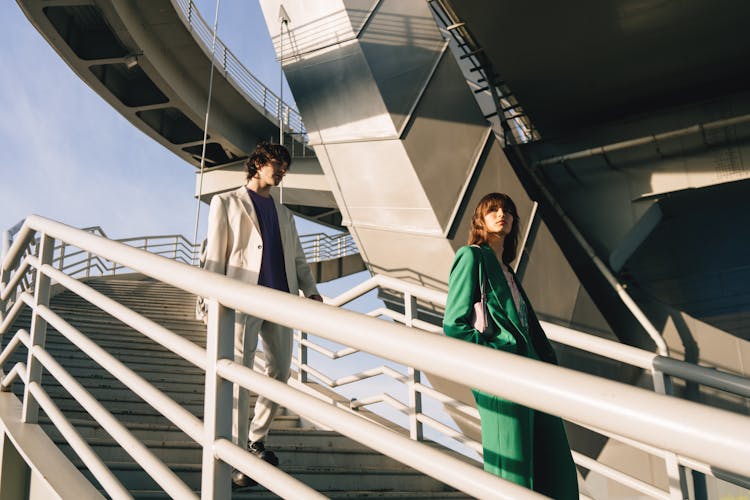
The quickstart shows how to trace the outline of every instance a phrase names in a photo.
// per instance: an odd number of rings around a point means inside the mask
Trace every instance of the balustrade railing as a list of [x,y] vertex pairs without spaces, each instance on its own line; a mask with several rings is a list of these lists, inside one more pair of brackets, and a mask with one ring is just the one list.
[[352,237],[349,233],[343,233],[332,235],[321,233],[301,235],[300,240],[308,262],[316,262],[334,259],[360,253]]
[[[308,149],[308,140],[303,122],[298,111],[282,101],[276,94],[253,75],[221,40],[217,38],[213,56],[216,68],[251,102],[256,104],[265,112],[266,116],[278,125],[282,117],[285,132],[290,138],[290,150],[294,156],[308,156],[312,154]],[[200,14],[193,0],[173,0],[184,23],[196,36],[208,58],[212,57],[213,34],[212,29]]]
[[[479,445],[422,411],[422,397],[434,398],[469,417],[478,418],[475,409],[435,390],[422,376],[427,372],[467,387],[474,387],[563,418],[678,464],[748,485],[750,463],[735,458],[750,455],[750,418],[437,335],[440,328],[415,317],[417,299],[441,307],[446,301],[443,293],[379,275],[323,305],[262,287],[252,286],[181,263],[174,248],[168,258],[34,215],[28,218],[0,266],[0,333],[5,333],[25,306],[32,312],[31,330],[18,330],[0,355],[0,364],[20,345],[28,346],[28,362],[16,364],[0,382],[6,389],[15,379],[25,383],[24,421],[33,423],[41,406],[108,493],[118,499],[124,495],[120,484],[69,425],[41,386],[42,369],[71,389],[71,394],[172,497],[189,498],[196,496],[63,369],[45,349],[46,324],[53,327],[171,421],[204,449],[202,493],[207,498],[228,498],[230,467],[238,468],[281,496],[316,496],[316,492],[277,469],[266,467],[245,450],[230,443],[232,382],[265,395],[296,412],[344,434],[475,497],[534,498],[538,496],[420,442],[424,425],[454,436],[476,451]],[[289,385],[269,379],[232,361],[233,309],[302,331],[297,362],[299,378],[312,377],[331,387],[344,386],[382,373],[406,384],[410,395],[406,404],[387,394],[358,397],[350,406],[360,409],[378,400],[392,403],[409,417],[408,429],[402,433],[391,431],[348,410],[326,403]],[[206,371],[203,422],[99,348],[49,308],[50,285],[52,280]],[[78,248],[87,259],[116,263],[117,269],[129,269],[209,300],[207,346],[205,350],[96,291],[53,265],[56,248]],[[543,324],[551,340],[652,370],[656,391],[668,391],[667,375],[676,371],[671,360],[656,368],[660,356],[554,325]],[[309,349],[336,359],[363,351],[386,360],[390,364],[339,378],[329,377],[306,360]],[[381,309],[369,316],[389,316],[390,322],[336,308],[378,287],[404,294],[404,315]],[[681,494],[679,482],[667,492],[608,468],[586,456],[575,454],[576,463],[657,498],[676,498]],[[742,378],[723,374],[698,380],[725,390],[748,385]],[[322,346],[314,337],[346,346],[341,349]],[[31,272],[30,289],[21,282]],[[152,243],[136,239],[138,246],[149,247]],[[679,365],[683,378],[688,367]]]
[[[479,414],[476,408],[454,399],[430,386],[419,371],[407,366],[400,369],[383,365],[337,378],[329,377],[320,366],[314,366],[306,361],[310,350],[332,361],[357,354],[359,350],[344,346],[337,350],[321,345],[304,333],[298,333],[298,354],[295,363],[300,382],[308,382],[312,379],[333,390],[384,375],[403,385],[408,403],[389,393],[362,395],[351,401],[350,408],[357,409],[383,403],[410,418],[407,430],[412,437],[421,439],[426,425],[434,432],[459,444],[458,450],[478,459],[482,452],[482,444],[471,439],[454,425],[446,425],[444,412],[438,411],[438,416],[422,410],[425,397],[453,409],[479,427]],[[652,374],[654,392],[671,395],[671,377],[677,377],[750,399],[750,378],[695,365],[584,333],[559,325],[542,321],[542,325],[549,338],[554,342],[646,370]],[[669,450],[646,445],[641,442],[571,420],[576,424],[660,458],[664,461],[669,479],[669,489],[665,491],[634,477],[598,462],[580,453],[574,452],[574,461],[580,466],[651,497],[667,499],[685,498],[688,490],[685,468],[723,479],[750,489],[750,479],[731,474],[676,454]],[[435,334],[442,332],[442,327],[417,319],[415,303],[417,299],[441,308],[445,307],[447,294],[392,278],[377,275],[335,298],[326,298],[326,303],[341,307],[375,290],[385,290],[402,296],[404,314],[380,307],[366,314],[373,317],[381,317]]]
[[[130,271],[117,263],[109,261],[88,251],[77,248],[62,241],[54,246],[51,265],[73,277],[89,277],[121,274]],[[194,244],[181,234],[130,237],[112,240],[189,265],[196,264],[200,261],[200,244]],[[359,251],[351,235],[347,233],[330,235],[323,233],[313,233],[299,236],[308,262],[313,263],[357,254]],[[17,277],[25,286],[24,290],[28,289],[31,283],[31,270],[27,269],[27,273],[21,273]],[[20,225],[5,232],[7,252]],[[94,234],[107,237],[101,227],[96,226],[81,229]],[[34,239],[26,251],[29,255],[35,251],[38,240]]]

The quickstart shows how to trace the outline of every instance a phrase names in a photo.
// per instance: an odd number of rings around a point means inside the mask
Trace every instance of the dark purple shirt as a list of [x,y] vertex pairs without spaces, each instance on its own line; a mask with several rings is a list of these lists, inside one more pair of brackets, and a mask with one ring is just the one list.
[[259,276],[258,285],[269,287],[282,291],[289,292],[278,216],[274,202],[271,197],[266,198],[249,189],[248,192],[254,207],[260,227],[263,243],[262,258]]

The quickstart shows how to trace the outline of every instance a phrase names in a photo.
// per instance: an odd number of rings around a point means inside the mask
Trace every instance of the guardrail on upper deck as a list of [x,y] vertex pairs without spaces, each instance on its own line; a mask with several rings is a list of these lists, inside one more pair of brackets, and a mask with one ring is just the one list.
[[[268,117],[274,121],[278,121],[279,116],[283,116],[283,124],[288,128],[287,132],[304,135],[306,131],[300,115],[298,111],[284,102],[273,92],[249,71],[223,42],[217,38],[213,56],[216,66],[223,71],[224,75],[235,85],[248,100],[261,106],[265,110]],[[213,37],[212,29],[200,14],[193,0],[172,0],[173,4],[179,7],[177,11],[188,29],[194,32],[202,43],[202,47],[210,59],[212,53]]]

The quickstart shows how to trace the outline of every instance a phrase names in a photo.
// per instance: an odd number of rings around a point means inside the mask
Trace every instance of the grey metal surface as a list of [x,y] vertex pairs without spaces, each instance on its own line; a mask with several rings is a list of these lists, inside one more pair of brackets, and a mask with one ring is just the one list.
[[541,4],[488,0],[457,0],[449,3],[467,21],[505,80],[510,84],[544,137],[570,136],[584,128],[595,129],[601,124],[628,116],[640,116],[662,107],[676,107],[747,89],[750,85],[750,69],[746,63],[750,50],[745,21],[750,15],[750,5],[740,0],[661,2],[632,2],[625,0],[583,1],[572,4],[549,2]]
[[[503,80],[509,84],[544,138],[517,151],[514,162],[532,165],[548,191],[602,258],[609,259],[623,281],[639,292],[641,303],[663,303],[743,339],[750,338],[747,320],[750,314],[746,276],[750,258],[741,251],[750,243],[743,231],[738,231],[733,215],[746,212],[747,185],[739,182],[750,178],[750,124],[750,71],[744,62],[750,54],[750,47],[742,20],[750,13],[746,2],[730,1],[643,2],[636,4],[627,1],[581,2],[571,5],[545,4],[542,16],[536,7],[506,1],[471,0],[448,2],[469,26]],[[579,267],[578,273],[595,297],[601,295]],[[604,308],[610,322],[621,323]]]
[[695,382],[745,397],[750,399],[750,383],[747,378],[709,368],[702,367],[663,356],[656,356],[653,361],[654,369],[661,371],[669,375],[689,379]]

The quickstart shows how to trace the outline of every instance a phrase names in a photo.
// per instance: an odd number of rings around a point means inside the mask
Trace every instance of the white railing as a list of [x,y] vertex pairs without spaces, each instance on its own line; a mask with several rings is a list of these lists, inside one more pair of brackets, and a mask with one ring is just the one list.
[[[306,141],[306,131],[299,112],[287,104],[282,102],[280,98],[250,72],[222,41],[217,38],[214,54],[215,64],[249,101],[258,104],[265,112],[267,117],[277,124],[279,117],[283,115],[283,121],[286,132],[294,135],[296,139],[304,145]],[[203,43],[202,48],[209,58],[212,58],[211,50],[213,39],[212,29],[201,16],[193,0],[172,0],[178,6],[177,10],[186,26],[197,35],[198,39]]]
[[[86,277],[112,275],[130,271],[113,262],[63,242],[56,245],[53,252],[52,265],[58,269],[73,277]],[[112,240],[187,264],[199,263],[200,258],[200,245],[193,244],[185,236],[177,234],[131,237]],[[360,253],[350,233],[344,233],[329,235],[322,233],[314,233],[299,236],[307,261],[311,263],[339,258]],[[13,229],[4,232],[6,254],[9,249],[15,235],[22,225],[18,223]],[[82,229],[91,233],[107,237],[101,227],[95,226]],[[24,282],[26,290],[30,284],[30,274],[21,274],[16,277]],[[26,253],[32,253],[39,242],[35,238]]]
[[[359,350],[344,346],[337,350],[317,344],[304,332],[298,335],[298,356],[295,361],[299,380],[305,382],[312,378],[333,390],[365,380],[384,375],[403,385],[408,397],[408,404],[387,393],[360,396],[349,405],[356,409],[382,402],[410,417],[408,430],[411,436],[421,440],[426,425],[439,434],[454,440],[469,449],[481,454],[482,445],[454,428],[441,423],[439,418],[421,410],[425,396],[451,408],[479,425],[479,415],[477,410],[438,391],[422,382],[420,373],[407,366],[405,372],[384,365],[336,378],[329,376],[320,368],[307,363],[308,351],[312,350],[330,360],[334,360],[357,354]],[[737,375],[695,365],[577,331],[556,324],[541,321],[543,327],[551,341],[647,370],[652,374],[655,392],[663,394],[671,394],[670,375],[705,385],[750,399],[750,379]],[[685,498],[688,492],[684,467],[716,477],[717,471],[705,464],[699,464],[668,450],[656,448],[600,429],[574,422],[596,432],[656,456],[664,460],[670,482],[670,491],[664,491],[574,451],[574,460],[578,465],[654,498]],[[382,307],[367,314],[385,317],[403,324],[434,333],[441,332],[443,328],[416,318],[415,299],[444,309],[448,294],[385,276],[377,275],[335,298],[327,298],[326,303],[337,306],[343,306],[374,290],[387,290],[402,295],[404,315]],[[750,479],[733,477],[718,471],[718,475],[745,487],[750,487]]]
[[[24,306],[32,309],[31,332],[18,331],[0,356],[3,363],[18,344],[29,347],[27,364],[17,364],[1,381],[6,388],[15,376],[25,382],[24,421],[34,423],[40,404],[47,413],[56,413],[40,387],[42,367],[72,390],[72,394],[170,495],[185,499],[194,496],[179,479],[165,471],[157,458],[147,450],[60,367],[44,348],[46,324],[50,324],[195,440],[204,450],[202,493],[205,498],[228,498],[230,466],[238,468],[281,496],[311,496],[317,493],[277,469],[269,469],[244,450],[230,443],[232,381],[266,396],[304,416],[317,421],[471,495],[483,498],[533,498],[537,495],[418,442],[254,372],[233,362],[233,309],[327,339],[410,367],[409,378],[416,393],[431,395],[430,389],[419,381],[419,373],[425,372],[538,409],[651,449],[666,450],[688,467],[712,471],[717,468],[741,476],[750,476],[750,463],[736,458],[750,456],[750,422],[749,418],[441,336],[236,281],[37,216],[28,217],[0,269],[0,332],[6,332]],[[206,371],[204,422],[184,412],[174,401],[83,340],[83,336],[48,308],[50,279],[67,288]],[[52,266],[55,239],[178,288],[210,300],[206,351],[104,296]],[[100,475],[104,468],[63,421],[58,423],[61,432],[112,497],[124,497],[112,476]],[[377,286],[400,290],[407,295],[405,322],[418,327],[427,325],[413,318],[417,296],[439,305],[442,294],[378,277]],[[33,294],[22,289],[17,276],[25,268],[35,270]],[[26,252],[37,231],[40,235],[35,255]],[[359,293],[370,284],[338,299],[342,301]],[[560,340],[559,332],[549,332],[552,340]],[[410,415],[412,423],[420,421],[418,414]]]
[[329,235],[322,233],[316,233],[299,236],[301,243],[308,262],[317,262],[339,258],[360,253],[350,233],[344,233]]
[[490,99],[493,112],[485,116],[506,145],[526,143],[539,140],[541,137],[515,96],[504,82],[500,81],[484,52],[470,32],[467,26],[455,16],[455,14],[443,0],[428,0],[435,19],[444,38],[450,43],[450,47],[465,77],[467,83],[475,95],[475,99],[479,102],[482,96]]

